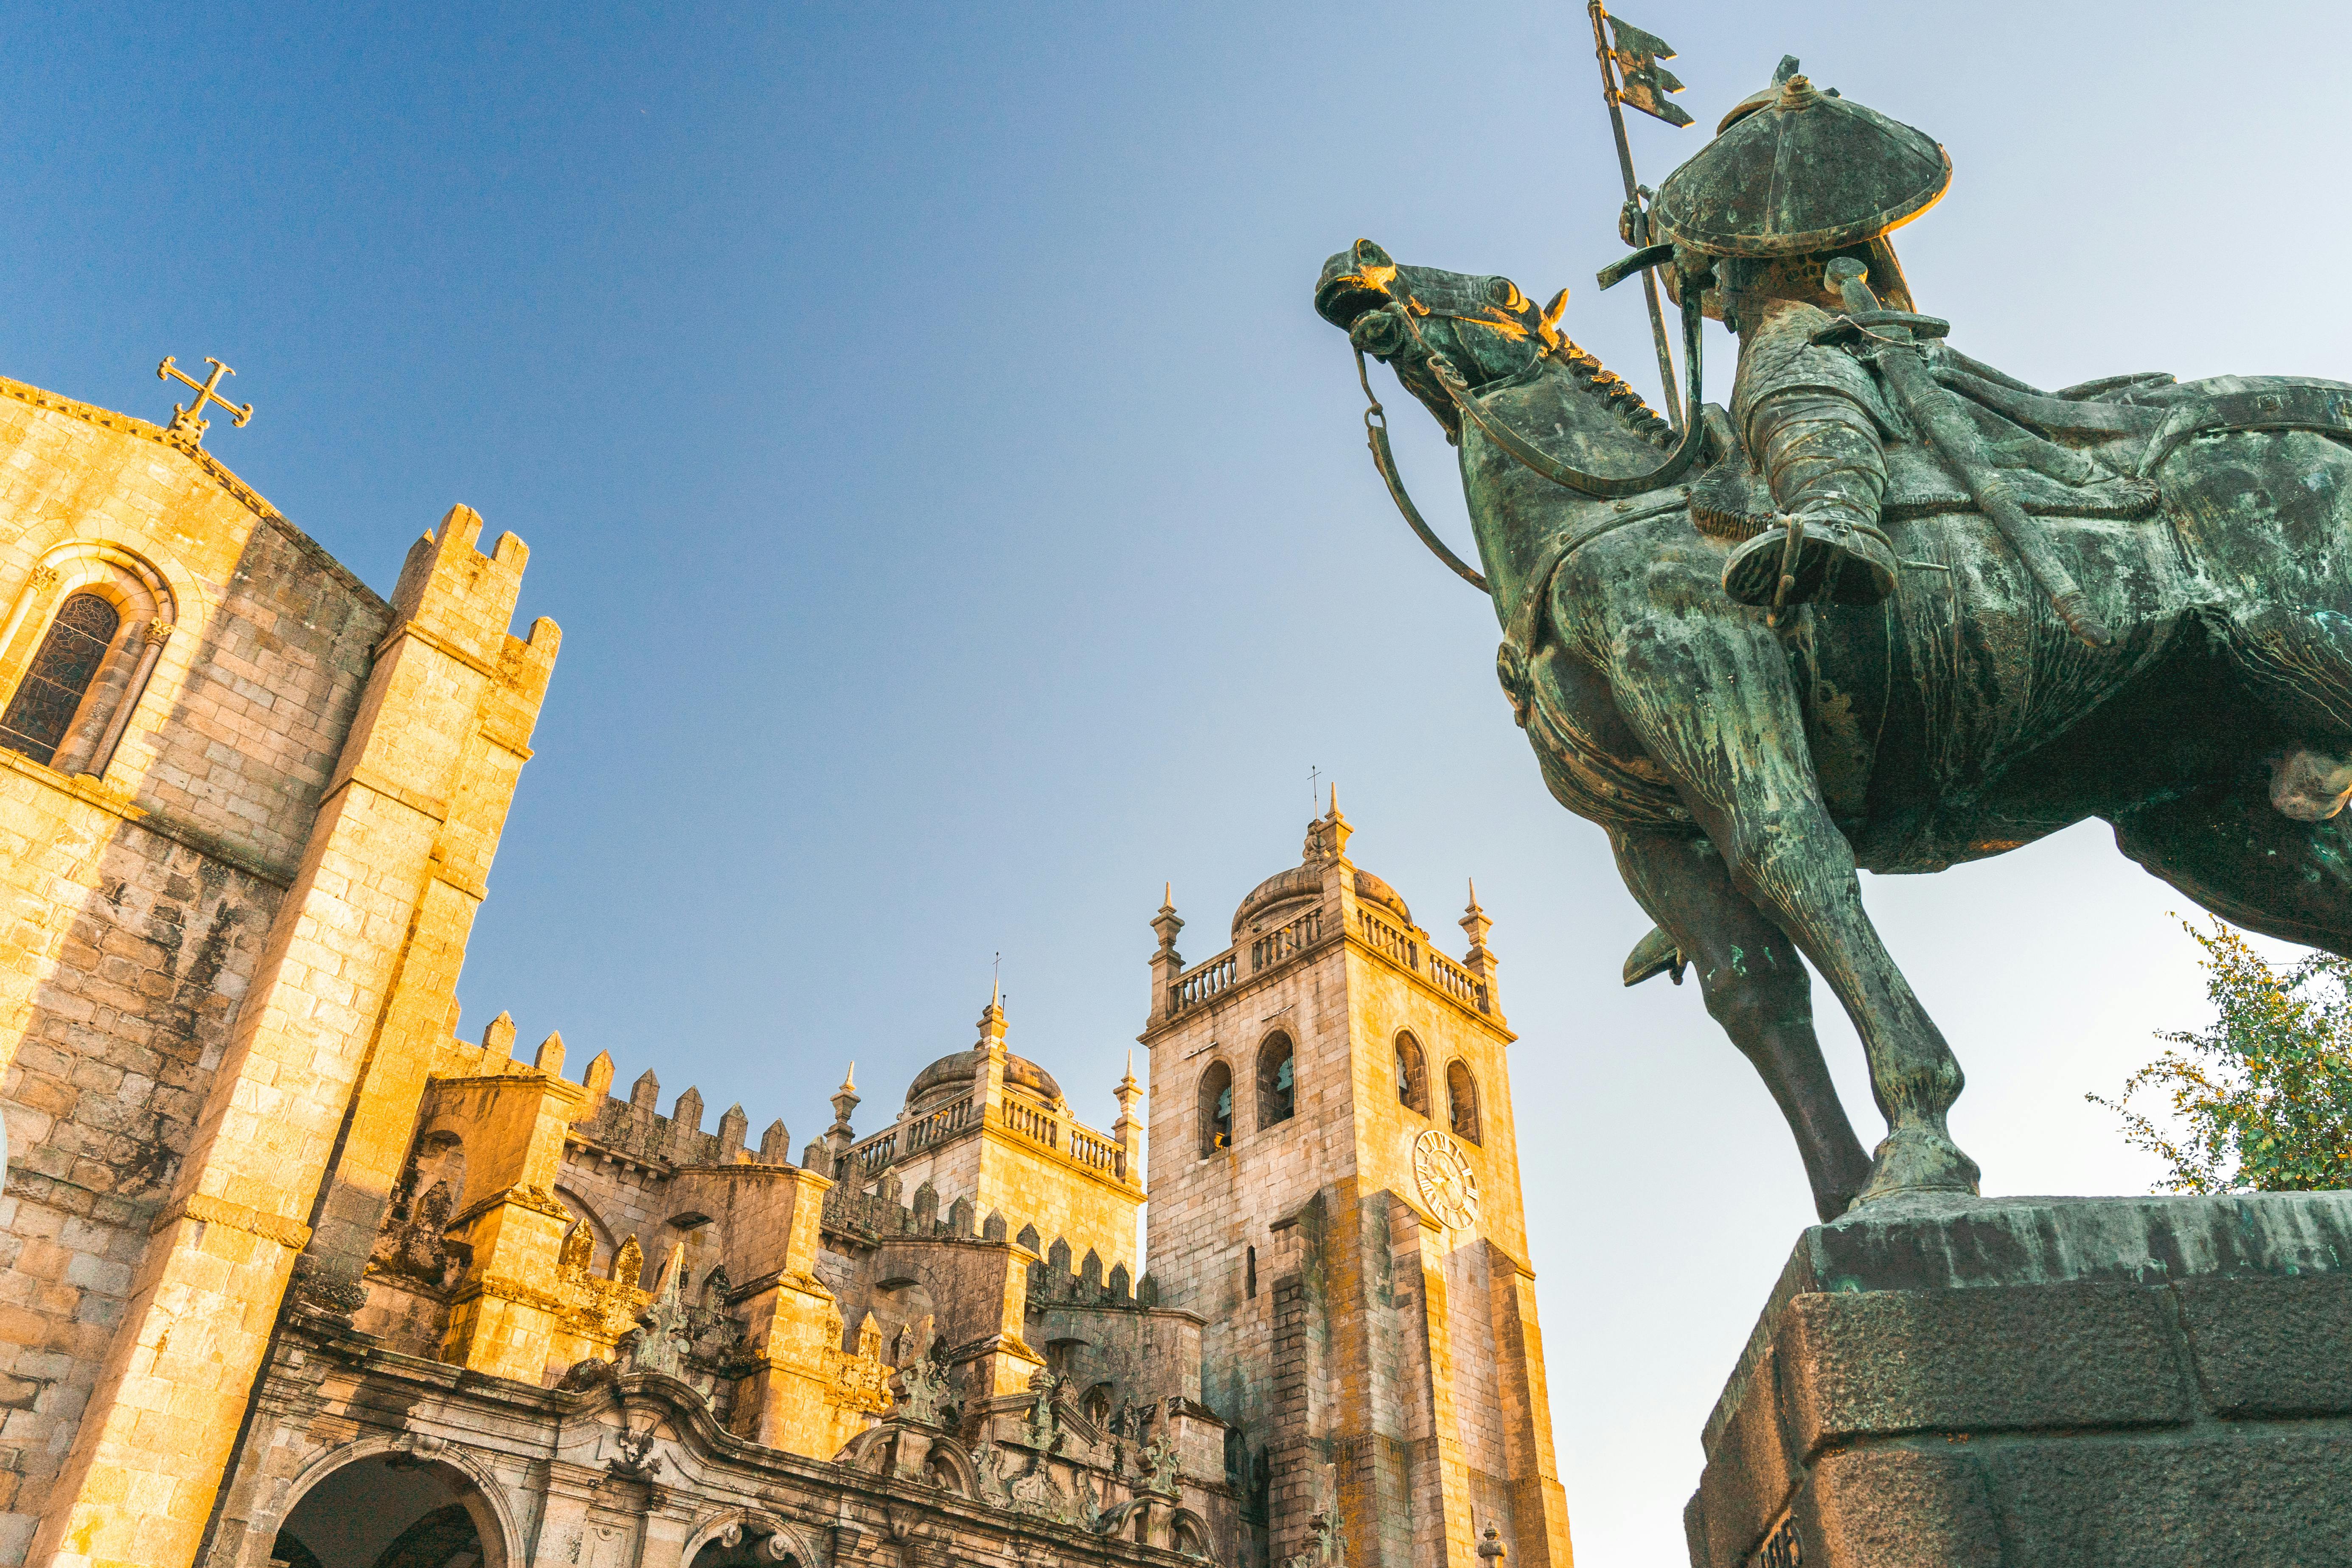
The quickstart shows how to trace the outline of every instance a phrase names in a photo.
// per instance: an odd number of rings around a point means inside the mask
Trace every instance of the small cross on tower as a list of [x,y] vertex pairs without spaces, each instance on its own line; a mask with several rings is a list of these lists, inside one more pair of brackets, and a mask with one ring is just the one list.
[[166,356],[157,369],[159,380],[176,379],[198,393],[193,406],[174,405],[174,416],[167,432],[184,436],[199,443],[210,422],[200,416],[207,403],[216,403],[234,413],[233,426],[241,427],[249,422],[254,411],[252,405],[235,405],[219,396],[215,389],[223,378],[236,373],[217,359],[207,356],[206,363],[215,367],[206,381],[199,383],[177,368],[173,356]]

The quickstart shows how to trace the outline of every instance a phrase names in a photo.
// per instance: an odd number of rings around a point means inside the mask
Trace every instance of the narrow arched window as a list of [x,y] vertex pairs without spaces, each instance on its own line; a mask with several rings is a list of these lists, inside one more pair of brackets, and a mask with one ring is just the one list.
[[1465,1064],[1457,1059],[1449,1064],[1446,1074],[1450,1125],[1454,1135],[1473,1143],[1482,1142],[1477,1090],[1475,1079]]
[[1424,1116],[1431,1112],[1424,1055],[1415,1037],[1409,1032],[1401,1032],[1395,1039],[1395,1068],[1397,1098],[1401,1104]]
[[1260,1048],[1257,1071],[1258,1093],[1257,1126],[1261,1129],[1283,1122],[1292,1118],[1296,1108],[1296,1066],[1294,1047],[1287,1034],[1277,1033],[1267,1039]]
[[52,762],[100,666],[121,620],[115,607],[100,595],[86,592],[71,595],[60,607],[0,722],[0,743],[46,765]]
[[1204,1157],[1232,1146],[1234,1123],[1234,1100],[1232,1073],[1226,1063],[1213,1063],[1201,1080],[1200,1101],[1201,1154]]

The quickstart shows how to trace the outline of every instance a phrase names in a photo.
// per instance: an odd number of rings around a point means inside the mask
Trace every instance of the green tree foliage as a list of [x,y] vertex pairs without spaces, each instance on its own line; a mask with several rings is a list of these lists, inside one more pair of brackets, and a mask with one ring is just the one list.
[[[2352,1186],[2352,961],[2315,952],[2277,972],[2235,931],[2215,918],[2209,932],[2183,924],[2203,949],[2208,994],[2219,1016],[2207,1030],[2165,1032],[2158,1037],[2175,1047],[2128,1078],[2118,1100],[2085,1097],[2119,1113],[2129,1142],[2164,1158],[2172,1168],[2163,1188],[2181,1193],[2325,1190]],[[2173,1131],[2128,1108],[2133,1097],[2147,1089],[2168,1095]]]

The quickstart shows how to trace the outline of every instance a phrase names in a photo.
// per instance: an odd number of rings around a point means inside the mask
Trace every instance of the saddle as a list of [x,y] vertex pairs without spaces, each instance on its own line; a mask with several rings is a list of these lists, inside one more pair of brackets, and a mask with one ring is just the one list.
[[[2303,378],[2221,376],[2182,384],[2161,372],[2111,377],[2046,394],[1946,347],[1933,369],[1937,381],[1959,395],[2024,511],[2035,515],[2128,520],[2152,515],[2163,499],[2153,476],[2168,458],[2191,438],[2236,431],[2308,430],[2352,440],[2352,384]],[[1693,486],[1692,521],[1703,532],[1738,542],[1771,526],[1778,510],[1769,486],[1726,421],[1723,432],[1730,449]],[[1914,430],[1890,428],[1885,452],[1888,478],[1881,512],[1889,521],[1976,510],[1975,500]]]

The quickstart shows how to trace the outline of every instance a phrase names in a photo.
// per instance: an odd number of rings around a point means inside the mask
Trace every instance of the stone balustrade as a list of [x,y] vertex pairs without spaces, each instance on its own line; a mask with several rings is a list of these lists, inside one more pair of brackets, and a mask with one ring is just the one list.
[[1236,949],[1230,949],[1181,973],[1170,987],[1170,1010],[1171,1016],[1204,1004],[1233,985],[1239,977],[1239,964]]
[[1373,915],[1368,909],[1360,906],[1358,910],[1359,923],[1362,939],[1375,950],[1416,973],[1423,973],[1420,944],[1405,932]]
[[1252,943],[1252,972],[1255,973],[1279,963],[1321,942],[1324,931],[1323,910],[1318,906],[1275,931],[1256,938]]

